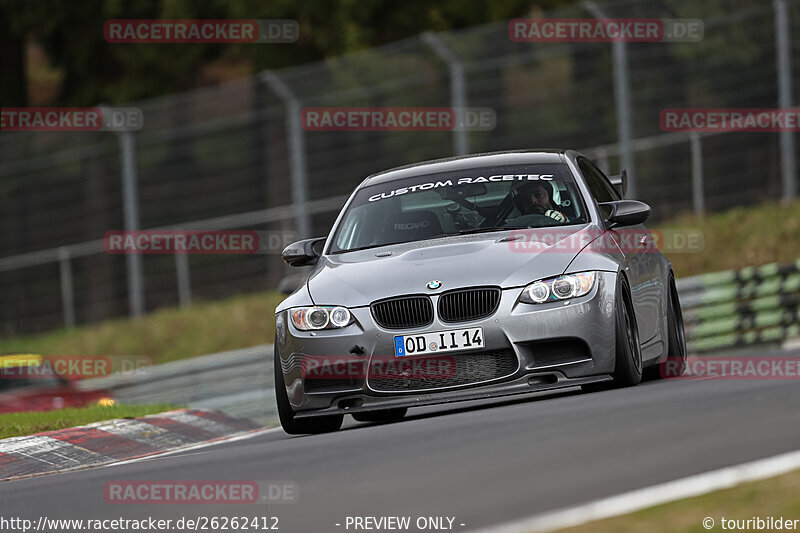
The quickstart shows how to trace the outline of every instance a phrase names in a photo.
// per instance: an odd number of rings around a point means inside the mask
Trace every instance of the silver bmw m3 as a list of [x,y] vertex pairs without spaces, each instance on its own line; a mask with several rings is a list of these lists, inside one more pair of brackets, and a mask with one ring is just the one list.
[[275,383],[280,420],[285,431],[294,434],[339,430],[346,413],[361,421],[390,421],[402,418],[409,407],[502,396],[575,386],[590,390],[639,384],[643,376],[681,375],[685,367],[686,351],[682,317],[671,264],[660,252],[654,235],[643,226],[651,211],[645,203],[624,199],[626,174],[609,178],[582,154],[566,149],[490,153],[419,163],[382,172],[366,178],[350,196],[327,237],[296,242],[285,249],[282,256],[291,266],[314,266],[306,281],[276,308]]

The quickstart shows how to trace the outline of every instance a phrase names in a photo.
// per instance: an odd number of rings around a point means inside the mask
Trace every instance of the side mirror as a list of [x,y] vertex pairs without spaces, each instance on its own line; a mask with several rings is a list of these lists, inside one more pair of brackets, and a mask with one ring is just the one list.
[[619,200],[621,201],[606,202],[598,204],[602,207],[610,209],[610,213],[605,217],[612,227],[619,226],[630,226],[644,223],[649,217],[651,213],[650,206],[642,202],[631,200]]
[[628,183],[626,170],[622,170],[621,174],[609,176],[609,180],[614,187],[620,195],[620,196],[624,198],[627,191],[627,183]]
[[286,247],[282,253],[282,259],[291,266],[307,266],[316,264],[319,259],[321,252],[321,246],[326,239],[326,236],[304,240],[293,243]]

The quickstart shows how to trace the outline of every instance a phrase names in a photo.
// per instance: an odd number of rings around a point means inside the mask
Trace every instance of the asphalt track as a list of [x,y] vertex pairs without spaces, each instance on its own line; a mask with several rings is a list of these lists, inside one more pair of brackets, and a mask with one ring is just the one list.
[[[348,418],[344,430],[333,434],[291,437],[278,430],[242,441],[127,464],[4,483],[0,483],[0,516],[37,519],[43,515],[49,518],[171,518],[207,516],[278,516],[279,531],[357,531],[345,526],[347,516],[410,516],[413,531],[417,517],[454,517],[453,531],[465,531],[585,502],[727,466],[800,449],[800,384],[796,381],[672,381],[644,383],[633,388],[586,394],[576,390],[415,409],[404,422],[379,425],[358,424]],[[103,492],[105,482],[120,480],[212,480],[296,481],[299,491],[297,503],[265,505],[122,505],[105,503]]]

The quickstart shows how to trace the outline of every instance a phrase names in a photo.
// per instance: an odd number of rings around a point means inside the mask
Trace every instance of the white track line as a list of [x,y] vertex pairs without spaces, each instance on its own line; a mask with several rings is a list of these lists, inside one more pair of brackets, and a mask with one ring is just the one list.
[[665,503],[709,493],[715,491],[732,487],[745,482],[755,481],[783,474],[800,468],[800,450],[720,469],[629,492],[577,506],[531,516],[489,527],[480,531],[499,533],[526,531],[527,532],[546,532],[580,525],[589,522],[626,514]]

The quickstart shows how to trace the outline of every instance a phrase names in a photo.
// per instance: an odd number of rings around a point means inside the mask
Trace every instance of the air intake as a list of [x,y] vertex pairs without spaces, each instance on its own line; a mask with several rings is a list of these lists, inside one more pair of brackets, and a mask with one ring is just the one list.
[[397,329],[423,327],[433,323],[433,306],[429,297],[425,296],[407,296],[405,297],[393,298],[371,303],[371,309],[372,315],[377,324],[386,329]]
[[492,315],[500,304],[501,290],[496,287],[478,288],[460,289],[446,292],[441,295],[438,302],[438,312],[440,320],[444,322],[461,322],[481,319]]

